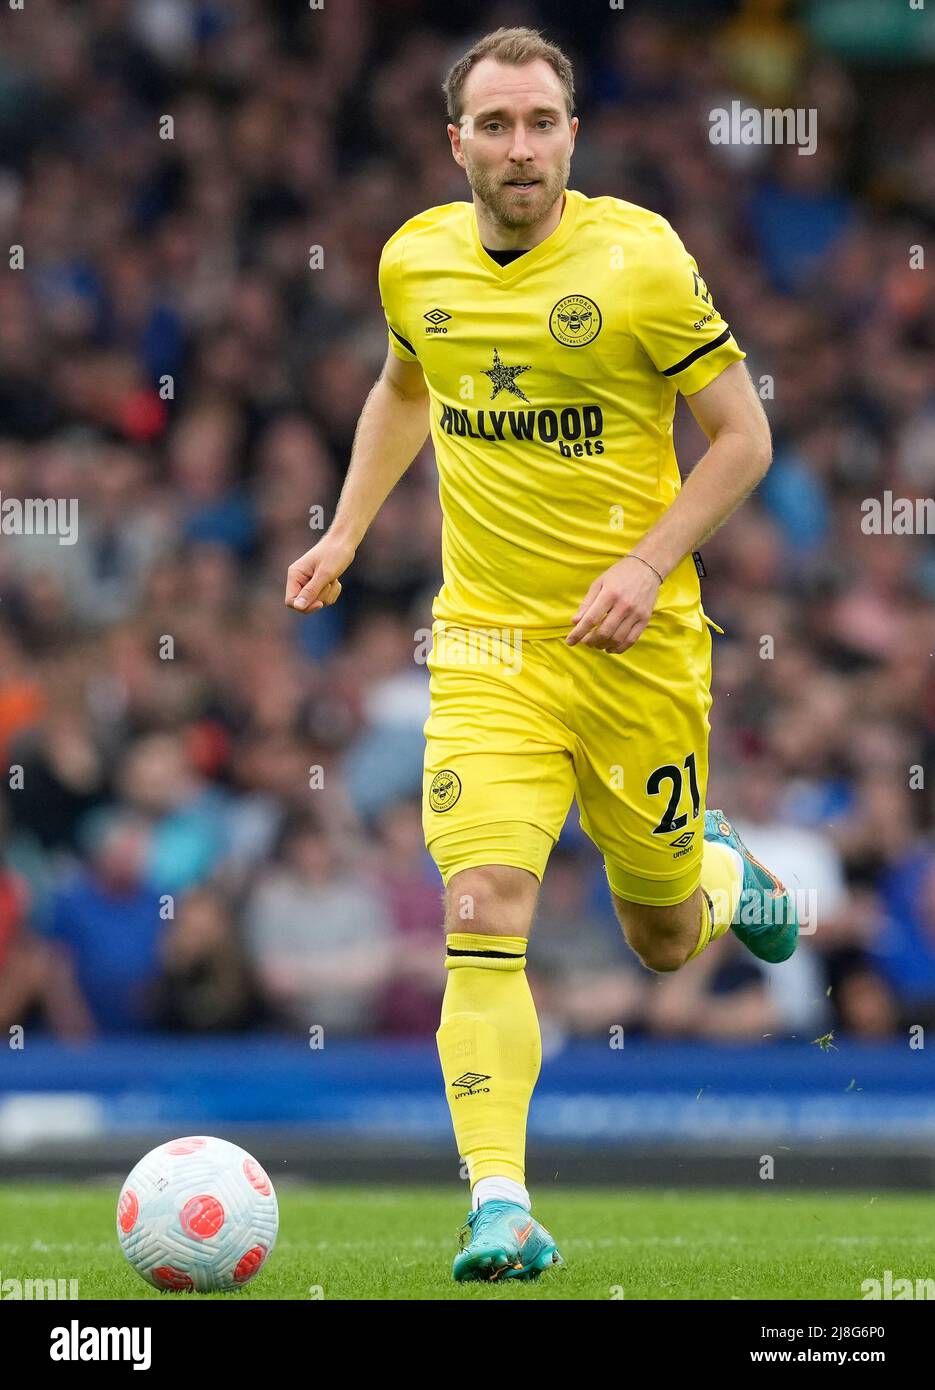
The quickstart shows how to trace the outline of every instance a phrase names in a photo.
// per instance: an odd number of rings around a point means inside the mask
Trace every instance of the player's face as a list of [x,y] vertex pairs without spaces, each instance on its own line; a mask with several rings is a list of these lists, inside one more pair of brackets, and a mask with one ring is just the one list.
[[569,120],[562,86],[552,67],[542,59],[522,66],[502,64],[493,59],[483,59],[470,73],[465,84],[461,127],[449,126],[455,159],[464,167],[473,192],[500,225],[511,228],[534,226],[546,216],[567,186],[578,118]]

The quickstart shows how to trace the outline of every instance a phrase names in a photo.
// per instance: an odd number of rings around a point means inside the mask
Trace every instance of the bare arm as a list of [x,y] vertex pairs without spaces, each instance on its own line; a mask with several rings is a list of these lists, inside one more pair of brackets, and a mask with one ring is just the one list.
[[78,981],[70,951],[64,946],[55,943],[49,946],[44,997],[45,1012],[50,1028],[55,1036],[72,1041],[83,1041],[96,1036],[98,1029]]
[[388,351],[386,363],[364,406],[356,430],[351,460],[332,524],[325,536],[288,569],[285,605],[309,613],[335,601],[341,592],[339,577],[350,564],[363,537],[386,498],[422,448],[429,431],[429,398],[420,364],[404,362]]
[[668,509],[623,559],[594,581],[581,603],[567,641],[570,646],[580,642],[618,654],[636,642],[650,620],[662,580],[687,555],[722,525],[764,476],[772,459],[769,424],[743,363],[732,363],[712,383],[685,399],[709,441],[709,447]]

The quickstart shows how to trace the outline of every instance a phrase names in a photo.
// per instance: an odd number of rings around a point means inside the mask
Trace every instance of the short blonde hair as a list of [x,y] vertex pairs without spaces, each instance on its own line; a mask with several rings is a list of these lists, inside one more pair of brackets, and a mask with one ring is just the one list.
[[449,119],[454,123],[461,122],[464,84],[473,67],[484,58],[491,57],[502,63],[521,65],[541,59],[547,62],[556,73],[563,88],[569,119],[574,109],[574,76],[572,66],[566,55],[554,44],[544,39],[538,31],[525,27],[501,28],[481,38],[451,69],[443,85]]

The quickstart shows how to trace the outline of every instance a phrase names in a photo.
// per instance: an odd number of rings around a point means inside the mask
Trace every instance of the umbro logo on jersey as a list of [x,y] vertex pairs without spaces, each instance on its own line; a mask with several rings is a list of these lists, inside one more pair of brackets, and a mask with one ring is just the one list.
[[425,329],[426,334],[445,334],[448,330],[443,325],[450,321],[452,316],[440,308],[436,308],[422,315],[428,322],[430,326]]

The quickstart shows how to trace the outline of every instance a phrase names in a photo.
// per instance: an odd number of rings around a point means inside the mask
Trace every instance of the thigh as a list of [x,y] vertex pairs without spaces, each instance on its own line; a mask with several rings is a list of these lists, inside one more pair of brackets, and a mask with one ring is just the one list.
[[704,812],[708,767],[711,638],[706,626],[698,628],[667,615],[658,615],[631,649],[618,656],[582,648],[573,649],[592,657],[575,688],[582,693],[575,710],[577,795],[583,827],[604,855],[610,885],[618,898],[647,905],[670,906],[689,898],[700,883]]
[[453,874],[477,865],[500,864],[526,869],[540,879],[549,853],[564,823],[574,792],[573,739],[562,718],[563,678],[539,643],[512,644],[490,653],[488,660],[449,629],[437,630],[429,663],[431,706],[425,729],[426,745],[423,787],[423,825],[426,841],[446,883]]

